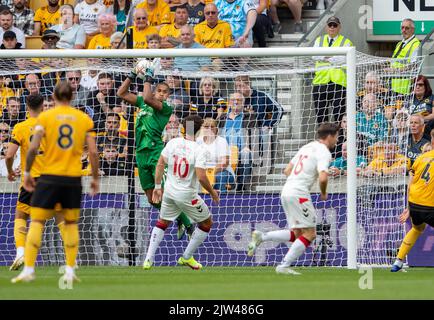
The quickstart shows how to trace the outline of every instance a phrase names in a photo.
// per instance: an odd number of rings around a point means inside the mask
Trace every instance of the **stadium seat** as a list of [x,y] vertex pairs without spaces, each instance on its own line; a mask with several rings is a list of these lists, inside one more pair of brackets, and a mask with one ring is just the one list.
[[26,36],[26,49],[41,49],[43,43],[41,39],[41,36]]
[[237,146],[235,145],[231,145],[230,148],[230,163],[235,173],[237,167],[239,155],[239,151]]

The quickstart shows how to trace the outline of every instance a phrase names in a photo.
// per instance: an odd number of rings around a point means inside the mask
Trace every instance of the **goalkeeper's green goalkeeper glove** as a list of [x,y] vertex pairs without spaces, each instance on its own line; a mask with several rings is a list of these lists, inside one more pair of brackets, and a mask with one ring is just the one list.
[[144,82],[148,82],[152,84],[154,75],[154,69],[151,67],[147,67],[149,68],[146,68],[144,75]]
[[135,73],[135,69],[132,69],[129,74],[128,77],[131,81],[132,82],[134,82],[136,80],[137,76],[136,71]]

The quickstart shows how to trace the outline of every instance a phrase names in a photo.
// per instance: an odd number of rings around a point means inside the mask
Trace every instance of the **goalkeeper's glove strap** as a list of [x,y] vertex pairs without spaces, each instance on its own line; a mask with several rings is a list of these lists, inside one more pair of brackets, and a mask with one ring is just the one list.
[[153,83],[153,78],[151,76],[147,75],[146,75],[144,79],[144,82],[147,82],[151,84]]
[[137,74],[133,71],[131,71],[129,75],[128,76],[128,77],[132,82],[136,80]]

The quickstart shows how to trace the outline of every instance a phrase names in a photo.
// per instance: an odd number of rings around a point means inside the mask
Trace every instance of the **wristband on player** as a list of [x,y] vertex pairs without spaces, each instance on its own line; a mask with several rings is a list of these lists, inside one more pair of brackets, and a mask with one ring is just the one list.
[[25,171],[24,173],[24,177],[26,177],[30,176],[30,172],[29,171]]
[[161,190],[162,187],[161,184],[155,184],[154,189],[155,190]]
[[147,82],[151,84],[153,83],[153,78],[151,76],[147,75],[146,75],[144,79],[145,84]]

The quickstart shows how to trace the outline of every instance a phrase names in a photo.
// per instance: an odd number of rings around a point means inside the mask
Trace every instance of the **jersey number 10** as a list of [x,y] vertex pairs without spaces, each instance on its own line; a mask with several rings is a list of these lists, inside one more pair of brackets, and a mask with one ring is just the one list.
[[186,178],[189,172],[189,164],[186,158],[185,157],[181,158],[180,158],[176,155],[174,155],[174,167],[173,174],[181,178]]

